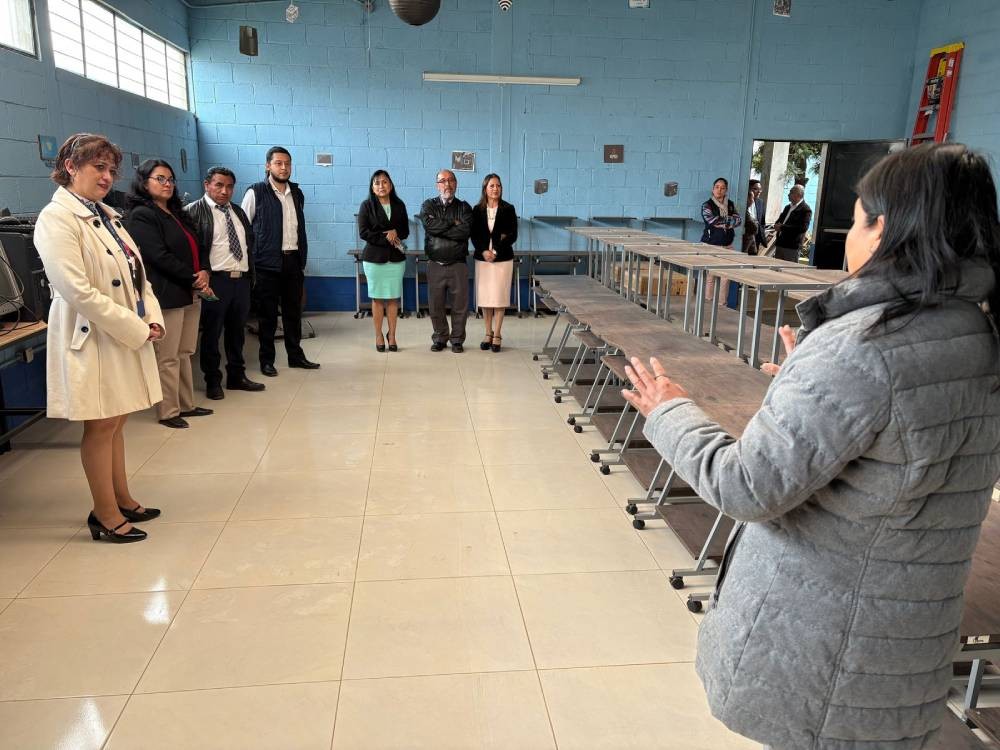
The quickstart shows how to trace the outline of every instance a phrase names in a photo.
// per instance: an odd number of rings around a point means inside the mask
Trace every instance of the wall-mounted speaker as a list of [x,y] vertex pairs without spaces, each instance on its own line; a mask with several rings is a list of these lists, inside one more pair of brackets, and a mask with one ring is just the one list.
[[258,37],[256,28],[249,26],[240,26],[239,47],[241,54],[249,56],[258,56]]

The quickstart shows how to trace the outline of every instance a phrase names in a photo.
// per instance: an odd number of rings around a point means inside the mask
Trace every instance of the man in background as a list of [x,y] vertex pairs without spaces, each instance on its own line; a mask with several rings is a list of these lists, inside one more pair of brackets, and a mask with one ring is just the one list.
[[249,186],[241,205],[251,223],[254,237],[254,255],[256,279],[254,290],[259,322],[259,359],[261,373],[272,378],[278,375],[275,365],[275,335],[277,328],[278,309],[280,304],[288,366],[292,368],[317,369],[321,366],[307,359],[301,345],[301,311],[308,244],[305,229],[304,196],[297,184],[290,181],[293,161],[288,150],[278,145],[267,150],[265,166],[267,179]]
[[205,196],[185,207],[196,229],[200,246],[209,248],[210,286],[217,300],[203,299],[201,316],[200,365],[205,377],[207,398],[216,400],[223,399],[219,337],[223,336],[226,355],[226,387],[231,390],[264,391],[265,385],[248,380],[245,373],[244,347],[246,323],[250,307],[253,266],[253,237],[250,222],[240,207],[231,202],[236,179],[234,173],[226,167],[217,166],[209,169],[204,180]]
[[788,195],[790,203],[784,208],[775,224],[775,230],[777,234],[775,245],[775,257],[794,262],[798,262],[805,235],[810,227],[812,216],[812,210],[804,200],[804,189],[802,185],[796,184],[791,189]]

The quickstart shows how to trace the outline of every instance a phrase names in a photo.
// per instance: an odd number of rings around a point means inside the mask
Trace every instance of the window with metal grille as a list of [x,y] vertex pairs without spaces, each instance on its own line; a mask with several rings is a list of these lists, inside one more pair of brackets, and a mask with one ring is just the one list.
[[110,8],[93,0],[49,0],[48,6],[55,64],[59,67],[108,85],[160,102],[184,109],[188,108],[187,62],[185,53],[125,18]]

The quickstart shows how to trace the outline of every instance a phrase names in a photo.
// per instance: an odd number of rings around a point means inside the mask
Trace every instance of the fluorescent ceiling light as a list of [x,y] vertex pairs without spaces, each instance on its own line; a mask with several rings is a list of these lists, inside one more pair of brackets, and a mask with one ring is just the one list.
[[565,86],[578,86],[582,82],[580,77],[525,76],[519,75],[477,74],[445,73],[423,72],[423,81],[479,84]]

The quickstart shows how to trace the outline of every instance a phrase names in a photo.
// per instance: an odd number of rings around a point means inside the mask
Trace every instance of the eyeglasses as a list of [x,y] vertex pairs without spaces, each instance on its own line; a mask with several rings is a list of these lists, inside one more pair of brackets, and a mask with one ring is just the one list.
[[442,178],[444,179],[439,179],[437,180],[437,184],[457,183],[457,179],[455,178]]
[[163,185],[176,185],[176,178],[172,177],[166,177],[162,175],[157,175],[152,177],[158,184]]

